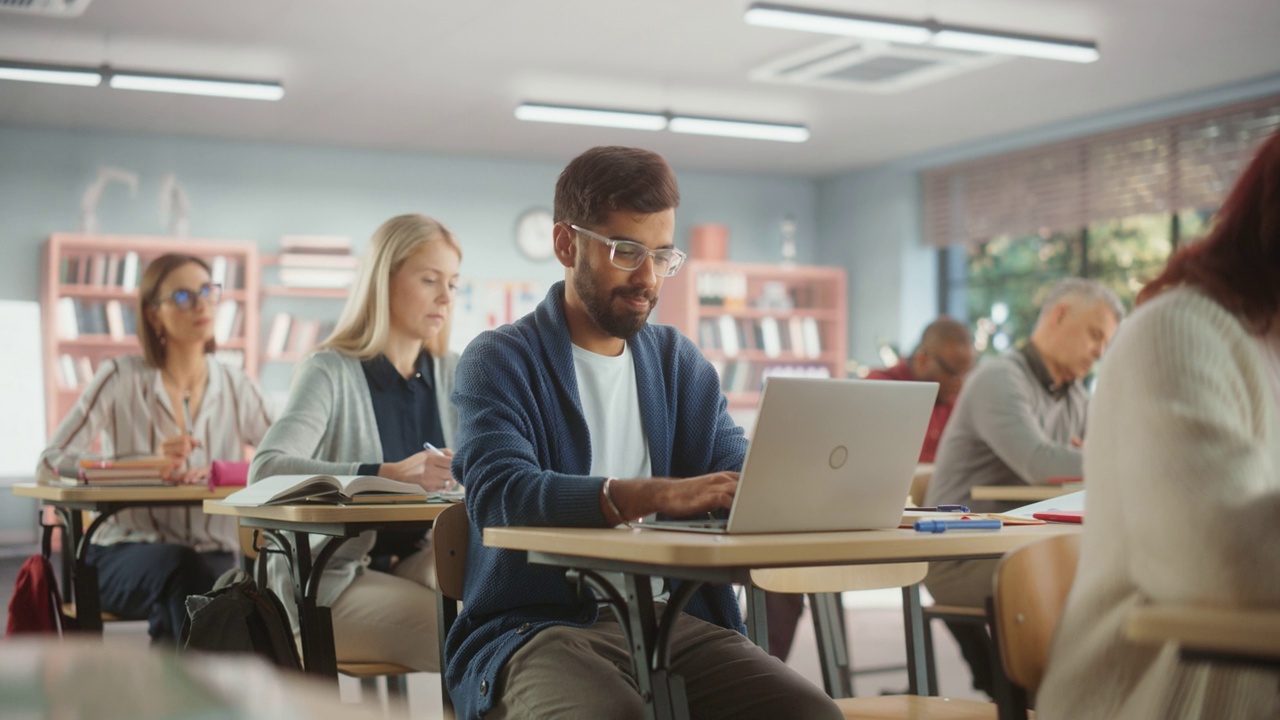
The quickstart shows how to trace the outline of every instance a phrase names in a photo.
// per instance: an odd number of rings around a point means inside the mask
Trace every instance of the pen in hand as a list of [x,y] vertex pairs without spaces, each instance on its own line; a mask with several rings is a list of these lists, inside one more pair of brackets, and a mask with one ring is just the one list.
[[183,418],[187,436],[194,438],[194,434],[192,426],[190,406],[190,393],[184,393],[182,401],[183,407]]
[[444,456],[444,453],[438,448],[429,442],[423,442],[423,449],[432,452],[437,455]]

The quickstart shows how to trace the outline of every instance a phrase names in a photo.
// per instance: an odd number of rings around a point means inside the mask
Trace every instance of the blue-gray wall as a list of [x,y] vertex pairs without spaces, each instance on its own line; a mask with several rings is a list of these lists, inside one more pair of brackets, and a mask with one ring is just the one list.
[[[123,184],[108,185],[99,208],[100,233],[165,234],[158,212],[159,183],[165,173],[174,172],[191,198],[191,237],[258,240],[262,251],[273,251],[284,234],[347,235],[361,247],[372,230],[387,217],[404,212],[422,212],[438,217],[453,229],[465,246],[464,274],[477,279],[554,280],[562,275],[554,263],[533,263],[519,256],[511,239],[517,214],[531,206],[549,206],[561,163],[540,163],[161,136],[43,130],[0,125],[0,245],[8,261],[0,265],[0,299],[37,299],[39,244],[51,232],[76,230],[81,195],[101,166],[117,166],[140,174],[138,197],[132,199]],[[811,180],[758,175],[731,175],[677,170],[684,198],[677,219],[677,243],[682,243],[690,224],[719,221],[731,225],[731,258],[748,262],[778,258],[779,224],[787,214],[796,217],[803,237],[814,229],[814,184]]]

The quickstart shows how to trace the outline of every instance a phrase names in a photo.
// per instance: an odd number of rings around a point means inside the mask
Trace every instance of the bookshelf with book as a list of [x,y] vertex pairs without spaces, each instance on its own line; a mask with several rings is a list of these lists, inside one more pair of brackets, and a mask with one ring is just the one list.
[[694,342],[717,370],[731,408],[748,409],[756,406],[765,376],[843,377],[847,352],[847,324],[846,275],[844,269],[822,266],[751,264],[712,260],[689,259],[677,275],[665,280],[658,308],[658,321],[676,327]]
[[351,239],[339,236],[293,236],[281,237],[279,254],[261,256],[264,273],[262,296],[264,306],[274,306],[277,310],[264,317],[261,360],[264,366],[269,363],[296,363],[331,333],[358,274],[359,258],[354,254]]
[[103,361],[119,355],[141,353],[136,334],[137,286],[148,261],[161,255],[176,252],[198,256],[210,263],[212,281],[223,285],[223,295],[215,314],[215,336],[220,360],[242,368],[255,378],[258,366],[259,268],[256,244],[249,241],[213,240],[151,236],[101,235],[54,233],[42,246],[41,302],[47,429],[51,435]]

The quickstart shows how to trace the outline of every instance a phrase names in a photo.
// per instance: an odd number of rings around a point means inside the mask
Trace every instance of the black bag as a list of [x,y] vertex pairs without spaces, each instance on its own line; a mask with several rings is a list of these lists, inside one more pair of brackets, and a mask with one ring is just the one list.
[[184,649],[214,652],[256,652],[274,664],[284,668],[301,669],[301,662],[285,610],[278,597],[269,588],[261,588],[241,569],[232,569],[223,574],[208,594],[188,596],[186,603],[188,618],[180,644]]

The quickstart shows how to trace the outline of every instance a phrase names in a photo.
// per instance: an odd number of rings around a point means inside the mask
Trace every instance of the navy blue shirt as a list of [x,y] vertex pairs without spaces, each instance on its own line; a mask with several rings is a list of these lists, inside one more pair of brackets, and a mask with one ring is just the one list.
[[[434,384],[433,359],[425,349],[419,356],[414,374],[406,379],[383,354],[363,362],[362,366],[369,389],[383,453],[383,461],[389,463],[397,462],[422,451],[424,442],[430,442],[439,449],[445,446]],[[371,569],[387,571],[395,558],[404,558],[422,547],[424,536],[422,531],[381,530],[371,554]],[[380,464],[361,464],[357,472],[362,475],[376,475]]]
[[[362,366],[369,389],[383,453],[383,462],[392,463],[400,461],[423,450],[425,441],[441,448],[445,445],[434,385],[433,358],[424,350],[419,356],[414,374],[406,379],[383,354],[363,362]],[[357,471],[363,475],[377,475],[378,464],[362,464]]]

